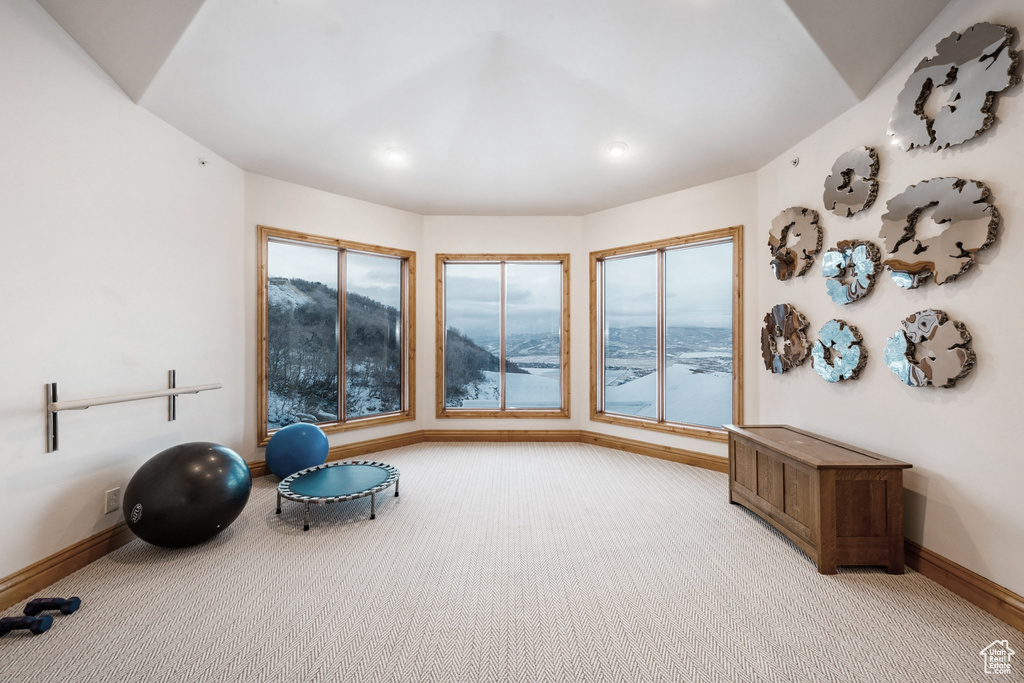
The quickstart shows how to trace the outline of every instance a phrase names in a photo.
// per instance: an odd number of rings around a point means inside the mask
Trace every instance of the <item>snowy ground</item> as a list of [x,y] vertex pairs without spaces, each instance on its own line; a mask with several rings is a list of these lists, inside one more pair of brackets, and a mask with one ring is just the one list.
[[[556,409],[560,407],[561,396],[559,376],[559,368],[525,368],[529,374],[506,373],[506,408],[511,409]],[[462,404],[461,409],[497,409],[499,405],[499,392],[500,376],[498,372],[484,371],[484,381],[477,383],[471,395],[475,394],[475,398],[466,398]]]
[[[322,406],[320,410],[304,411],[297,401],[293,398],[271,391],[268,395],[268,429],[274,430],[296,422],[317,423],[338,421],[336,407],[332,404]],[[348,419],[390,412],[380,405],[380,401],[371,397],[368,389],[361,387],[349,387],[349,400]]]
[[[680,363],[668,367],[666,375],[666,419],[672,422],[718,427],[732,421],[732,376],[725,372],[710,372],[700,366]],[[656,417],[656,399],[657,383],[656,374],[646,368],[623,368],[617,371],[606,371],[605,408],[608,412],[641,417]],[[526,368],[530,374],[506,373],[507,407],[523,409],[558,408],[560,399],[559,369],[555,368]],[[484,372],[485,378],[470,390],[470,397],[463,401],[462,409],[497,409],[499,405],[499,372]],[[711,354],[693,354],[694,358],[706,357]]]
[[304,411],[297,401],[292,397],[271,391],[268,394],[268,429],[273,430],[298,422],[315,423],[333,421],[338,420],[336,406],[322,405],[320,409],[310,412]]
[[[732,378],[730,374],[721,372],[705,372],[693,366],[678,363],[669,367],[666,374],[666,419],[673,422],[719,427],[732,421]],[[644,417],[655,417],[656,405],[657,378],[654,372],[616,384],[628,370],[618,373],[606,372],[605,408],[607,412]]]
[[[717,427],[732,421],[732,376],[725,372],[712,372],[695,365],[677,363],[668,368],[666,376],[666,419],[675,422]],[[605,411],[612,413],[652,418],[656,416],[656,374],[646,368],[622,368],[618,370],[606,370]],[[529,374],[511,373],[506,374],[507,409],[557,409],[560,405],[560,369],[556,368],[525,368]],[[336,416],[328,413],[313,415],[300,413],[283,397],[271,391],[269,398],[270,428],[274,429],[296,421],[314,422],[336,420]],[[469,397],[462,402],[461,409],[498,409],[500,375],[494,371],[484,371],[484,380],[469,388]],[[357,396],[357,405],[348,417],[380,413],[380,406],[368,396]],[[697,358],[707,354],[692,354]]]

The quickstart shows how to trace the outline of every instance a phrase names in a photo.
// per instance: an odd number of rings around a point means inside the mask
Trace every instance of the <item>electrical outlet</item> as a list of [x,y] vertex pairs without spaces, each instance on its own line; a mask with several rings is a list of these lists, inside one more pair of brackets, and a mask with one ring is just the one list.
[[106,491],[104,499],[104,512],[105,514],[113,512],[120,508],[120,486]]

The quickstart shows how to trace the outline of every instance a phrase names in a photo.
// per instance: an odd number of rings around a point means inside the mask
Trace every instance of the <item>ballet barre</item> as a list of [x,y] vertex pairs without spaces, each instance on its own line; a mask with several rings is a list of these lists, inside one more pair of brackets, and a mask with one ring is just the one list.
[[70,410],[83,410],[96,406],[166,397],[168,398],[168,421],[174,421],[176,417],[176,397],[185,394],[193,394],[222,388],[221,383],[216,383],[176,387],[176,370],[171,370],[168,374],[168,388],[166,389],[67,401],[58,401],[58,388],[56,382],[46,385],[48,418],[47,423],[47,452],[58,451],[58,412]]

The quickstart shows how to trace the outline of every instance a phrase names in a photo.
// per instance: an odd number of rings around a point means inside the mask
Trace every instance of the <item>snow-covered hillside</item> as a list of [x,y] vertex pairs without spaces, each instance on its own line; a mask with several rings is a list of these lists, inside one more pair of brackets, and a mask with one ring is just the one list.
[[[561,399],[561,391],[558,370],[539,369],[524,373],[506,373],[506,409],[559,409]],[[498,372],[483,371],[484,379],[474,385],[469,398],[464,399],[460,408],[465,409],[497,409],[499,405],[500,376]]]
[[[732,421],[732,379],[730,374],[721,372],[705,372],[694,365],[676,364],[668,368],[666,374],[666,419],[673,422],[719,427]],[[605,387],[605,408],[607,412],[634,416],[655,417],[657,384],[656,374],[650,373],[620,384]],[[606,382],[615,381],[610,372],[606,373]]]
[[[301,291],[292,281],[282,278],[271,278],[268,284],[268,302],[271,307],[282,307],[293,308],[304,305],[313,303],[314,299],[309,293]],[[336,290],[332,289],[330,291],[336,292]]]

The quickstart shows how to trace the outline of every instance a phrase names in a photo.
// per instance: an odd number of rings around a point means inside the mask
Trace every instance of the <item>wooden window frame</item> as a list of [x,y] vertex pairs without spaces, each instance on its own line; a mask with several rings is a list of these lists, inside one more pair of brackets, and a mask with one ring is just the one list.
[[[651,430],[724,443],[728,442],[728,433],[725,429],[671,422],[661,419],[630,416],[603,412],[603,304],[600,287],[600,263],[609,258],[637,254],[666,251],[675,248],[731,241],[733,246],[733,281],[732,304],[733,338],[732,361],[732,424],[743,424],[743,317],[742,313],[743,229],[742,225],[695,234],[636,244],[590,253],[590,417],[591,421]],[[658,401],[664,402],[664,324],[663,296],[658,297]],[[663,275],[659,260],[659,294],[663,289]]]
[[[509,418],[517,419],[560,418],[568,419],[570,415],[570,340],[569,332],[570,304],[569,254],[442,254],[438,253],[435,262],[436,286],[436,417],[440,419]],[[473,263],[543,262],[560,262],[562,269],[560,351],[561,409],[448,409],[445,405],[445,343],[446,337],[444,273],[446,262]],[[502,347],[499,362],[504,362],[504,329],[502,328]]]
[[[257,362],[257,408],[258,446],[266,445],[275,431],[268,428],[268,324],[269,320],[268,283],[268,243],[273,240],[333,248],[339,251],[351,251],[400,258],[404,262],[402,283],[403,299],[402,332],[402,410],[390,413],[355,417],[316,425],[328,434],[407,421],[415,420],[415,338],[416,302],[415,281],[416,265],[415,252],[258,225],[257,333],[258,337]],[[339,361],[339,392],[345,383],[344,340],[344,292],[339,291],[339,343],[341,351]]]

